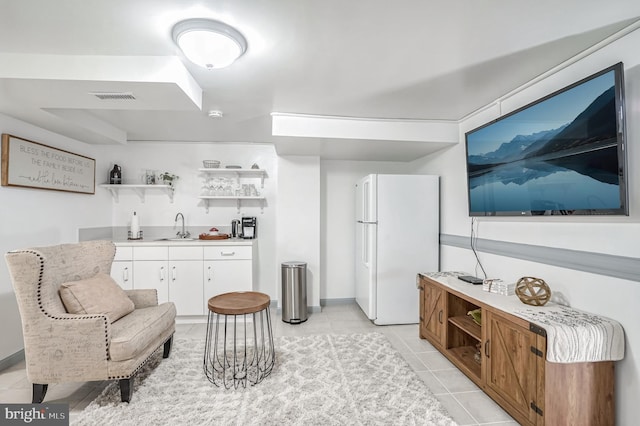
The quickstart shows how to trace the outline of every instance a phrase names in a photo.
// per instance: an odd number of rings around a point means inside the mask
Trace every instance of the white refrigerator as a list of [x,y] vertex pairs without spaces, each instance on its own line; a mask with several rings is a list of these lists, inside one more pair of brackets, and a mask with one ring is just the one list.
[[439,271],[439,176],[421,175],[396,175],[375,174],[364,177],[356,185],[356,301],[368,318],[378,325],[419,323],[419,291],[416,286],[416,275],[420,272]]

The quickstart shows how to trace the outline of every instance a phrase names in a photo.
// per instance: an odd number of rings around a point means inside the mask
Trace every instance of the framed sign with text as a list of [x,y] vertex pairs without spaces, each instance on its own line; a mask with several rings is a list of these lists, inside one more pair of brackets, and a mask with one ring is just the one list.
[[1,185],[63,191],[90,194],[95,194],[95,159],[76,154],[7,134],[2,135]]

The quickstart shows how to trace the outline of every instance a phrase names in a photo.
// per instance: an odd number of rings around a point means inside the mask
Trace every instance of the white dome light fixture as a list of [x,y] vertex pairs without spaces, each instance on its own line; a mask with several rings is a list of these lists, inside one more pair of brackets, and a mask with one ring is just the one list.
[[207,69],[215,69],[227,67],[244,54],[247,48],[247,42],[242,34],[228,25],[218,21],[207,19],[189,19],[179,22],[173,27],[172,34],[173,39],[188,60]]

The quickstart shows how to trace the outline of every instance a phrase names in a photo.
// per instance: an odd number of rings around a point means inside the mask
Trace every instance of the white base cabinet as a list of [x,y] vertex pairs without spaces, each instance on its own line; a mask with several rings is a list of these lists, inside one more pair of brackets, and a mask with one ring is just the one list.
[[177,312],[181,315],[203,315],[202,305],[201,301],[203,296],[203,272],[202,268],[203,258],[203,247],[199,246],[179,247],[170,247],[168,248],[169,264],[169,300],[175,303]]
[[111,273],[111,277],[125,290],[129,290],[133,289],[133,278],[132,274],[133,268],[133,262],[129,261],[114,261],[112,265]]
[[208,311],[207,303],[209,298],[222,293],[234,291],[253,291],[253,245],[214,245],[208,242],[201,245],[178,246],[166,245],[148,245],[142,246],[132,242],[133,246],[117,244],[117,251],[110,275],[125,289],[137,289],[152,288],[157,290],[159,303],[170,301],[175,303],[178,316],[204,316]]
[[175,303],[177,312],[181,315],[204,315],[203,306],[201,302],[203,297],[203,279],[202,260],[176,260],[169,262],[169,300]]
[[133,247],[122,247],[117,249],[113,264],[112,262],[111,276],[123,289],[128,290],[133,289],[133,266],[132,257]]
[[168,246],[153,246],[151,247],[133,247],[133,289],[140,289],[146,288],[157,290],[158,302],[163,303],[169,301],[168,284]]
[[157,289],[158,303],[163,303],[169,301],[168,285],[167,276],[168,264],[166,260],[139,260],[133,262],[133,289]]
[[251,260],[232,260],[228,261],[204,261],[205,275],[205,284],[204,288],[206,303],[209,298],[224,293],[234,291],[251,291],[252,273],[252,264]]
[[204,302],[203,307],[205,314],[208,310],[207,304],[209,298],[224,293],[234,291],[251,291],[253,288],[252,251],[250,246],[235,246],[231,247],[204,247]]

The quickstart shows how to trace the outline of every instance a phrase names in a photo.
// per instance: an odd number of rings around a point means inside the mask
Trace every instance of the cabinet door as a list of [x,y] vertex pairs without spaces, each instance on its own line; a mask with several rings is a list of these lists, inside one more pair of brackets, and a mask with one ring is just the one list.
[[204,306],[205,312],[209,312],[207,307],[208,299],[216,295],[228,292],[239,291],[249,291],[253,290],[252,275],[252,261],[248,259],[240,259],[236,260],[210,260],[204,262]]
[[129,261],[133,260],[133,247],[129,246],[122,246],[118,245],[117,247],[116,245],[116,252],[114,257],[114,261]]
[[169,300],[176,304],[177,315],[203,315],[203,272],[201,260],[179,260],[179,261],[169,261]]
[[133,289],[133,262],[129,261],[116,261],[112,263],[111,276],[123,289],[128,290]]
[[486,339],[484,344],[485,382],[488,387],[496,393],[517,411],[521,416],[532,424],[537,423],[537,415],[532,405],[536,406],[537,356],[532,349],[536,349],[536,334],[523,325],[516,323],[514,319],[504,316],[493,311],[483,311],[483,325],[486,329]]
[[149,261],[134,261],[133,264],[134,289],[157,289],[158,303],[163,303],[169,301],[168,282],[168,261],[147,260]]
[[444,342],[446,322],[446,315],[444,311],[445,305],[445,291],[439,287],[425,280],[422,280],[423,294],[422,308],[420,326],[420,331],[421,337],[427,338],[434,345],[444,346]]

